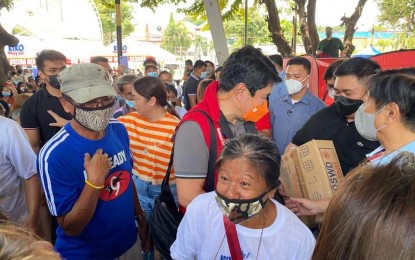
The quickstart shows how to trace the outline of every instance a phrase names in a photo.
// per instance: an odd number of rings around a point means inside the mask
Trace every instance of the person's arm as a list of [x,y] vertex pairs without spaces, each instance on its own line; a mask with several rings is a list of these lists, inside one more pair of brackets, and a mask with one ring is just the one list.
[[30,144],[35,154],[39,154],[38,153],[41,147],[40,135],[40,131],[37,127],[36,129],[24,129],[29,139]]
[[188,97],[191,109],[195,104],[196,106],[197,101],[196,99],[196,95],[190,94],[188,94]]
[[107,154],[103,153],[102,149],[98,149],[92,157],[88,154],[85,154],[84,159],[84,165],[87,175],[87,179],[84,187],[79,197],[69,212],[61,216],[56,217],[59,224],[67,236],[77,236],[82,233],[85,227],[93,217],[101,191],[104,185],[106,175],[109,171],[111,166],[109,162]]
[[53,126],[62,127],[66,125],[70,120],[67,120],[61,117],[57,114],[51,110],[46,111],[53,117],[56,122],[55,123],[51,123],[48,125]]
[[139,227],[139,236],[141,244],[142,251],[147,252],[149,252],[152,247],[151,231],[150,233],[149,228],[146,218],[146,216],[140,204],[138,197],[138,194],[135,186],[133,183],[133,195],[135,216],[138,217],[139,221],[138,223]]
[[175,137],[174,150],[174,167],[176,180],[176,184],[179,203],[182,207],[187,207],[194,198],[199,195],[205,193],[204,189],[204,185],[207,174],[208,168],[209,153],[203,134],[199,125],[193,121],[187,121],[180,126]]
[[298,216],[313,216],[321,213],[325,213],[327,209],[330,202],[330,199],[317,200],[312,200],[301,198],[291,198],[291,197],[285,199],[285,206]]
[[179,204],[183,207],[187,207],[192,201],[194,198],[201,194],[202,194],[206,193],[203,188],[204,187],[205,179],[192,179],[176,178],[176,184]]
[[32,177],[26,180],[24,180],[24,187],[26,203],[28,211],[28,215],[23,224],[26,227],[30,229],[36,230],[38,222],[39,216],[40,194],[41,194],[40,189],[40,184],[39,179],[37,175],[33,175]]

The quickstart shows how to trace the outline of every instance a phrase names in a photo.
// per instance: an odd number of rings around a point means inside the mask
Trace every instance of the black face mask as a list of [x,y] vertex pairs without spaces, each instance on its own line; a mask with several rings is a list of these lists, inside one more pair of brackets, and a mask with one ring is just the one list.
[[341,116],[347,116],[352,114],[356,112],[358,109],[363,103],[363,102],[364,101],[360,100],[349,99],[343,96],[335,96],[335,105],[338,111]]
[[17,70],[18,75],[19,74],[22,74],[23,70]]
[[49,76],[49,81],[48,81],[51,86],[57,89],[60,89],[61,85],[60,87],[60,82],[58,81],[57,76]]
[[16,72],[15,71],[10,73],[12,76],[16,75]]

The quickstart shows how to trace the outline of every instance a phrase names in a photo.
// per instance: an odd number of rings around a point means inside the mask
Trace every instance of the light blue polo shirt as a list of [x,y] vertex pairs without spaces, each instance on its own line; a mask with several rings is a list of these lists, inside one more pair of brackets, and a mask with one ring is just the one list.
[[293,103],[290,95],[281,96],[271,103],[269,107],[271,124],[273,133],[273,140],[276,144],[280,154],[284,153],[286,147],[292,140],[297,131],[308,121],[311,116],[326,106],[321,100],[316,97],[308,90],[300,101]]
[[[401,152],[408,152],[415,153],[415,141],[413,141],[393,152],[377,158],[373,160],[371,160],[371,164],[375,166],[385,165],[391,162],[393,158]],[[368,159],[384,149],[381,145],[380,147],[373,151],[373,152],[366,155]]]

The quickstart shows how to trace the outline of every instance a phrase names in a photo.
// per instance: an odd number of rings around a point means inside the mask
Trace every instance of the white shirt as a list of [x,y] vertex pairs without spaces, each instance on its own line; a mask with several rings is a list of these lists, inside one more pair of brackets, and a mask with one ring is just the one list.
[[[223,215],[218,206],[215,200],[215,192],[211,192],[206,194],[200,195],[192,201],[187,210],[178,230],[177,238],[171,248],[171,254],[172,258],[177,260],[190,259],[207,260],[218,259],[222,260],[231,258],[224,227],[223,220]],[[289,260],[305,260],[310,259],[315,246],[315,240],[309,229],[289,210],[274,200],[270,200],[276,205],[277,211],[277,217],[272,225],[264,229],[261,241],[261,229],[251,229],[240,225],[236,225],[239,240],[242,252],[243,259],[259,259],[264,260],[268,259]],[[257,257],[258,245],[259,251]]]
[[23,222],[27,216],[27,211],[23,187],[23,179],[26,180],[36,174],[36,156],[31,147],[27,137],[23,129],[14,121],[0,115],[0,132],[2,136],[0,143],[0,199],[0,207],[10,219],[19,223]]

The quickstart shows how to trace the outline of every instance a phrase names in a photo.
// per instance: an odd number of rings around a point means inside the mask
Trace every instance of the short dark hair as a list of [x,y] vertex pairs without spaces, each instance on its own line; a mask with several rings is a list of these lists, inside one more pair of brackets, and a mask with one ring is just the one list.
[[214,63],[209,60],[205,60],[205,63],[208,64],[208,63],[211,64],[212,67],[215,67]]
[[160,75],[165,74],[169,74],[171,78],[172,76],[173,75],[169,72],[165,70],[164,70],[160,72],[159,75],[160,78]]
[[323,79],[326,81],[331,79],[334,78],[334,73],[338,66],[344,62],[344,60],[340,59],[330,64],[327,68],[324,74]]
[[402,69],[385,71],[373,76],[370,78],[366,87],[366,92],[375,102],[376,108],[378,110],[390,103],[395,103],[399,108],[403,125],[405,126],[413,132],[415,132],[415,67],[411,70],[407,69],[403,70]]
[[194,64],[194,69],[197,69],[202,67],[206,67],[207,65],[204,61],[200,60],[197,60]]
[[226,141],[216,165],[218,170],[225,161],[236,159],[243,158],[257,170],[258,174],[264,178],[268,189],[276,188],[279,184],[280,168],[281,158],[276,146],[272,141],[259,135],[249,134],[245,134]]
[[193,64],[192,60],[189,59],[185,61],[185,66],[189,65],[193,65]]
[[178,93],[177,90],[174,85],[169,83],[165,83],[166,89],[166,90],[172,92],[177,98]]
[[46,60],[53,61],[64,61],[66,64],[66,56],[62,54],[62,53],[55,50],[45,49],[35,55],[36,56],[35,61],[37,69],[43,71],[44,67],[44,63]]
[[269,57],[273,63],[282,67],[283,67],[283,60],[282,56],[278,54],[273,54],[275,55],[270,55]]
[[337,68],[334,73],[334,77],[349,76],[354,76],[360,81],[365,81],[370,76],[380,71],[380,67],[378,63],[370,59],[359,57],[355,57],[346,60],[341,64]]
[[287,62],[287,66],[292,65],[302,65],[307,72],[309,74],[310,74],[311,68],[311,63],[307,58],[301,57],[294,57]]
[[274,65],[269,58],[262,54],[261,50],[248,45],[232,53],[225,62],[219,78],[219,89],[229,93],[238,83],[244,83],[250,92],[251,96],[255,95],[256,91],[265,88],[269,84],[273,82],[279,82],[281,81]]
[[155,59],[151,58],[147,58],[143,63],[143,66],[146,67],[149,65],[155,65],[157,68],[157,61]]
[[106,57],[102,56],[94,56],[90,58],[90,63],[93,63],[98,64],[98,62],[109,62],[109,61]]

